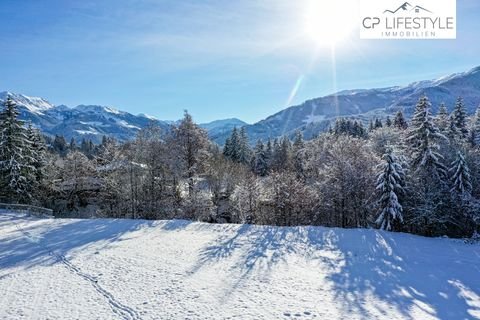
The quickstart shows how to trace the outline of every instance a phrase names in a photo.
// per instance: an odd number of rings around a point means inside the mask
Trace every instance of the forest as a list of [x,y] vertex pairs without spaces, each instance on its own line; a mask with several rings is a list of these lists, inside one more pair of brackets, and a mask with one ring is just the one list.
[[480,222],[480,109],[473,115],[468,115],[461,97],[449,113],[446,105],[440,105],[438,113],[432,114],[432,107],[427,97],[419,98],[412,117],[408,121],[400,109],[393,118],[373,119],[367,124],[353,118],[338,118],[328,131],[306,142],[298,131],[292,139],[285,137],[259,141],[251,147],[245,128],[235,128],[222,148],[209,140],[207,133],[195,123],[188,112],[166,132],[153,122],[129,141],[119,142],[106,136],[98,146],[87,140],[67,142],[63,136],[47,137],[29,124],[19,119],[19,112],[13,100],[7,99],[0,114],[0,202],[38,205],[53,209],[57,217],[156,219],[187,219],[215,223],[241,223],[284,226],[313,225],[348,228],[374,228],[432,236],[467,237],[476,236]]

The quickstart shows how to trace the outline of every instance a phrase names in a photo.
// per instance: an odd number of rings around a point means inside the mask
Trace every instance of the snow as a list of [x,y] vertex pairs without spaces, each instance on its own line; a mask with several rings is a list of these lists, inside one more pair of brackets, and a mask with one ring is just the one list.
[[65,219],[37,219],[16,214],[2,213],[0,220],[0,319],[61,319],[67,318],[85,319],[381,319],[480,319],[480,245],[442,238],[425,238],[413,235],[372,230],[313,227],[278,227],[200,223],[178,220],[160,221],[98,219],[87,220]]
[[13,93],[9,92],[2,92],[0,95],[0,99],[4,101],[7,97],[11,97],[17,104],[26,108],[31,112],[37,114],[43,114],[43,112],[54,108],[55,106],[43,98],[26,96],[27,95]]
[[325,120],[325,115],[307,115],[307,118],[303,120],[303,122],[308,124],[310,123],[323,122],[321,121]]
[[159,120],[154,116],[143,113],[141,113],[136,116],[146,118],[148,119],[151,120]]
[[127,122],[128,121],[123,120],[119,120],[117,119],[116,123],[119,125],[127,128],[141,130],[139,129],[142,129],[137,126],[132,125]]
[[90,130],[73,130],[79,134],[84,135],[90,135],[88,134],[95,135],[99,135],[100,133],[94,129],[95,128],[90,127]]

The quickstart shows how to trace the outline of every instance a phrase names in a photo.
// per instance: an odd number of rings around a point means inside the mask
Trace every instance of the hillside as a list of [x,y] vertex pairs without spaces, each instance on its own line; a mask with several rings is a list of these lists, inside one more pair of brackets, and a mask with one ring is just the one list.
[[[472,114],[480,104],[480,66],[468,71],[449,75],[433,80],[418,81],[405,86],[398,86],[382,88],[347,90],[305,101],[304,103],[284,109],[256,123],[249,125],[238,119],[217,120],[200,125],[208,131],[212,140],[222,145],[234,126],[245,126],[252,145],[259,139],[265,139],[288,135],[292,136],[296,130],[302,131],[307,139],[327,129],[333,120],[338,117],[355,117],[367,121],[373,117],[383,117],[393,114],[400,109],[410,116],[419,97],[426,93],[432,103],[434,113],[442,102],[446,103],[447,107],[451,112],[458,96],[462,96],[469,113]],[[144,114],[135,115],[105,106],[88,106],[82,105],[72,108],[61,105],[56,107],[44,99],[6,92],[1,92],[0,101],[10,94],[20,107],[22,118],[31,122],[48,134],[63,134],[68,140],[72,137],[77,139],[86,138],[99,142],[103,135],[112,136],[122,141],[132,139],[138,131],[153,120],[166,130],[171,121],[163,121]]]
[[92,220],[40,220],[3,212],[0,216],[0,319],[63,319],[66,314],[71,318],[88,319],[381,319],[480,319],[480,246],[443,238],[425,238],[413,235],[372,230],[311,227],[281,227],[205,224],[179,220],[161,221],[96,219]]

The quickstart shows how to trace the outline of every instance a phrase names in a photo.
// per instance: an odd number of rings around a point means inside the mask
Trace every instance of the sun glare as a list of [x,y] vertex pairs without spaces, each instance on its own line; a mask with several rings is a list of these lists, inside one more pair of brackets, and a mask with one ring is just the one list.
[[305,15],[305,34],[319,46],[334,46],[349,36],[353,29],[356,21],[354,5],[355,1],[351,0],[319,1],[312,0],[307,7]]

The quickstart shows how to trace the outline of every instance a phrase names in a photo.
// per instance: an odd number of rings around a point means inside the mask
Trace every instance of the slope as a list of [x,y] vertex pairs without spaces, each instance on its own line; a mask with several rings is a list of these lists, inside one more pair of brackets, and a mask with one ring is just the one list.
[[480,246],[442,238],[434,239],[405,234],[358,229],[354,230],[316,227],[280,227],[237,225],[215,225],[176,220],[169,221],[115,220],[108,219],[84,220],[65,219],[41,220],[5,213],[0,215],[0,305],[0,319],[42,318],[59,319],[67,317],[83,319],[350,319],[480,319]]

